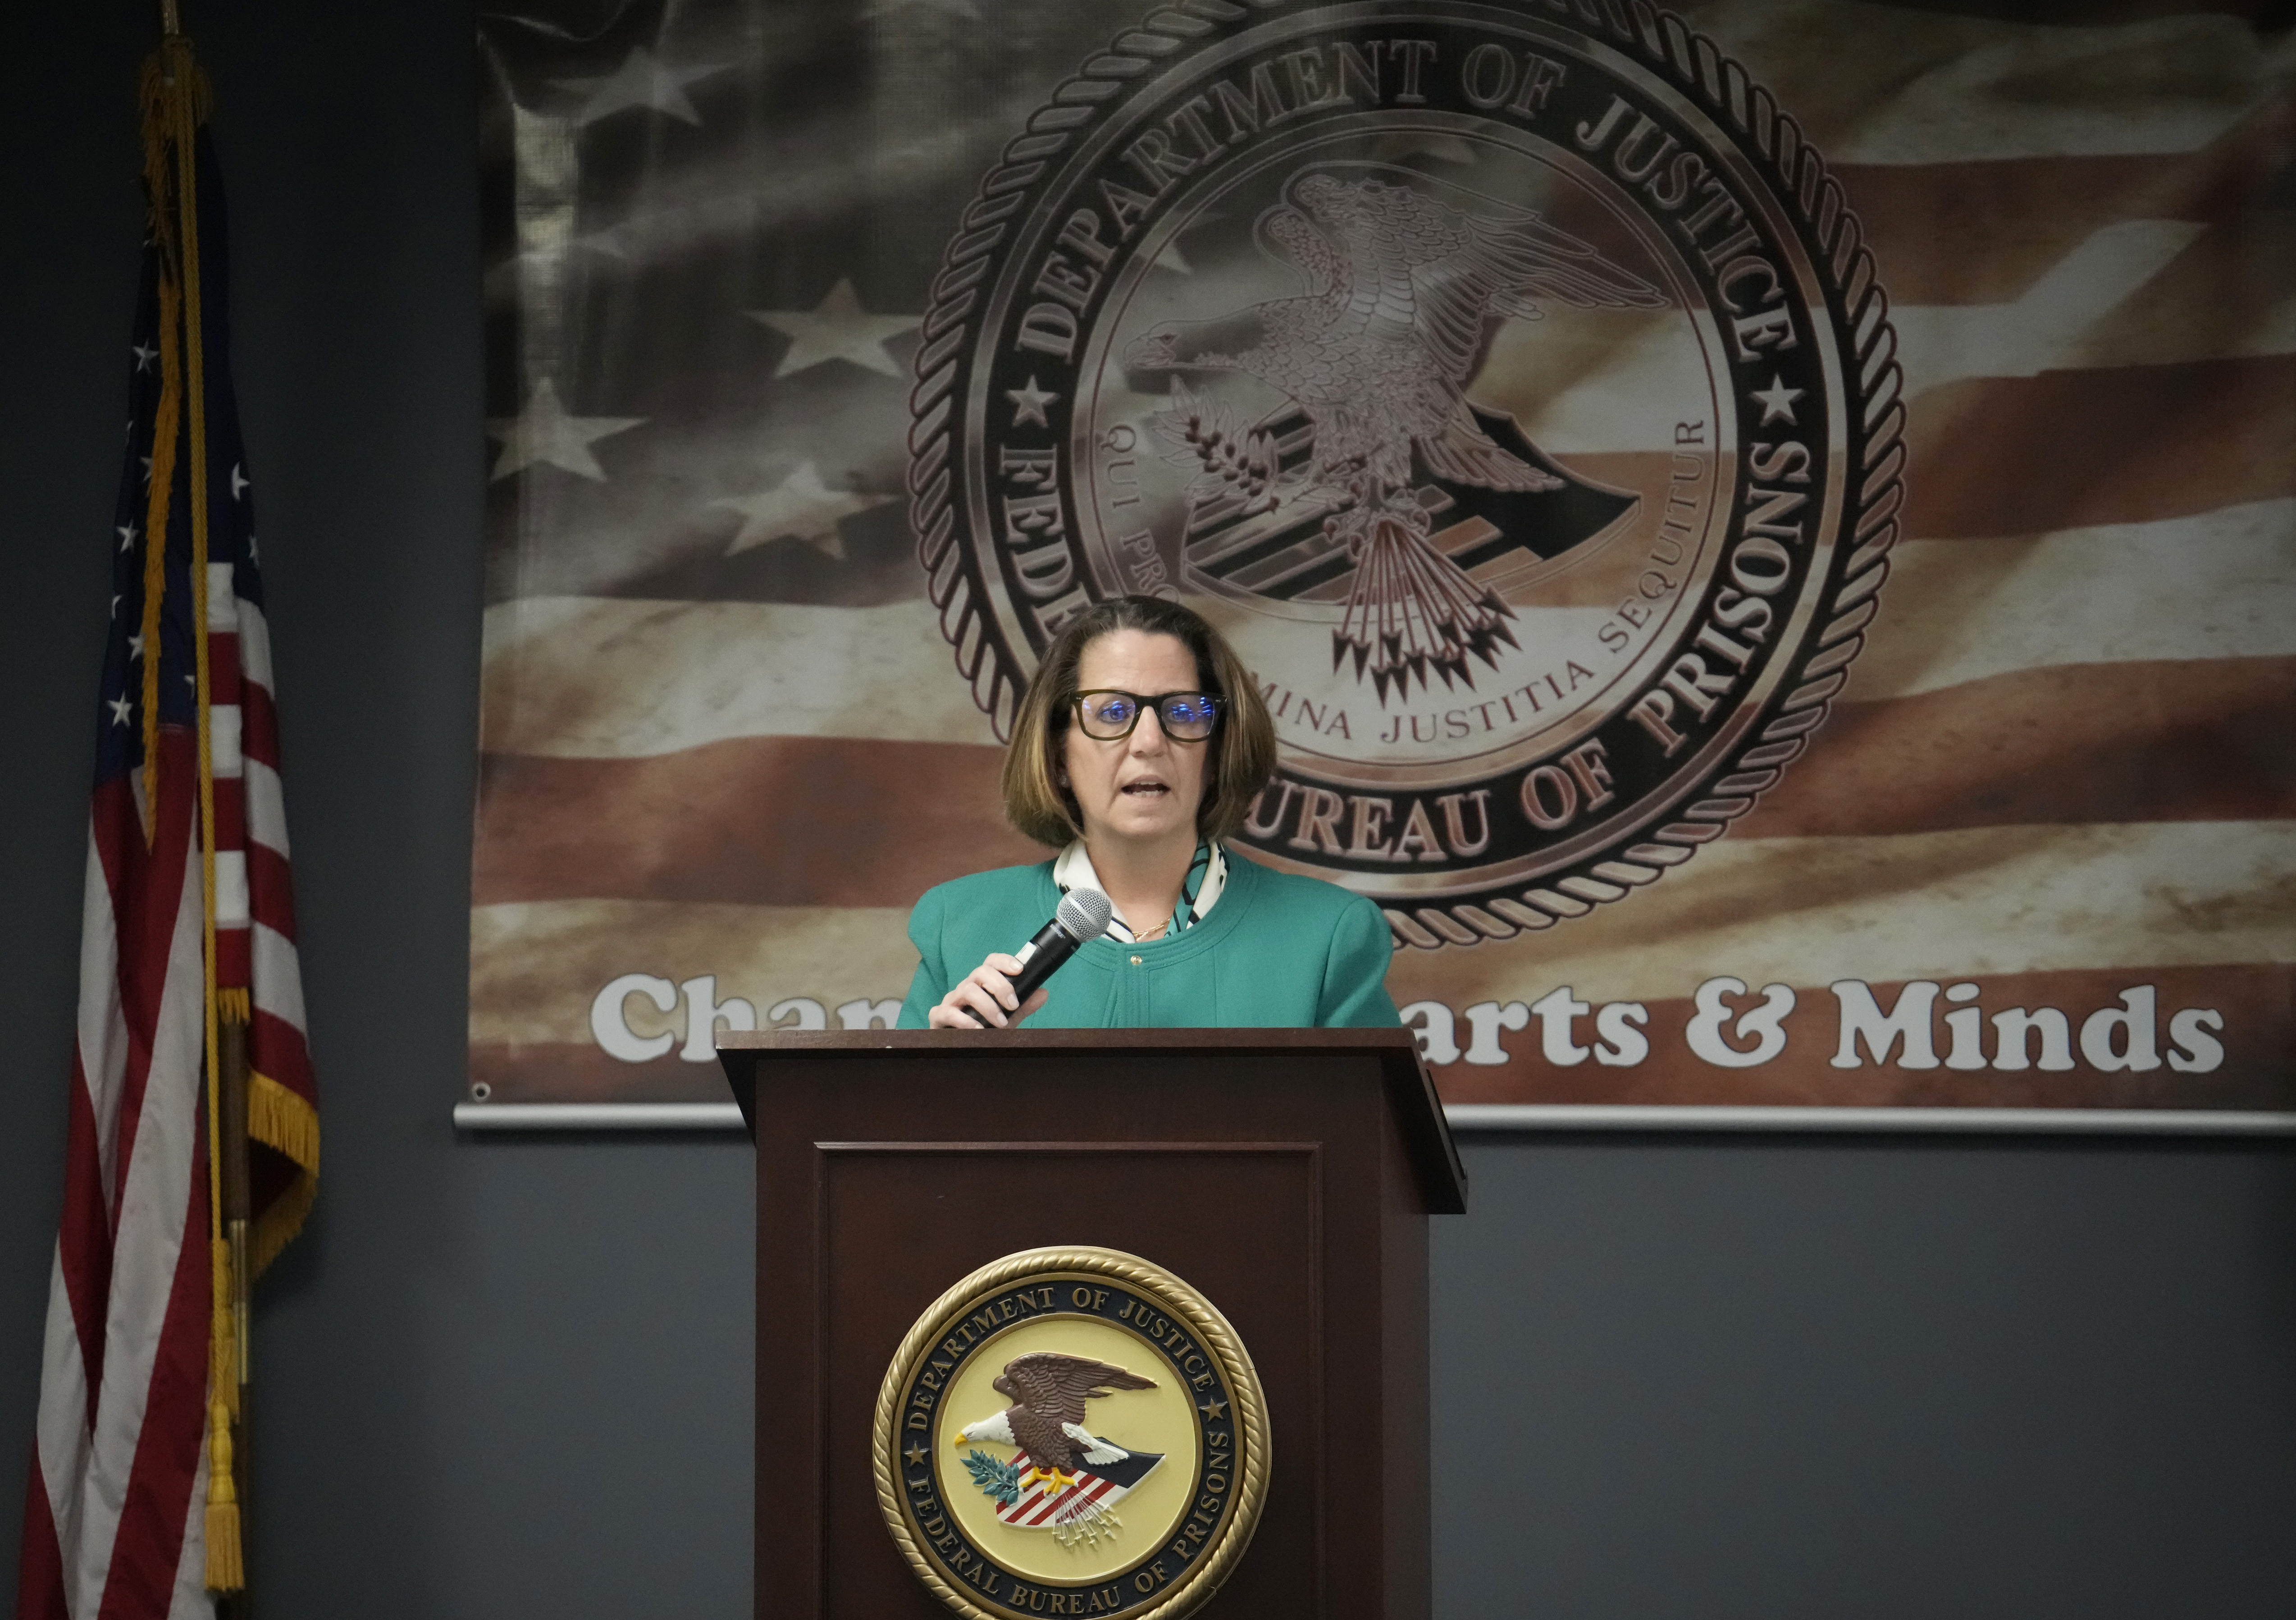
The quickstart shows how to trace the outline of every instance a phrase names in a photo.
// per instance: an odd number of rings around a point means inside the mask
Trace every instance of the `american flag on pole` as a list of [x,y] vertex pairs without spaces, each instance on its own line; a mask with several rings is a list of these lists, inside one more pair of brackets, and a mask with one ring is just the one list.
[[227,365],[227,292],[221,193],[202,121],[208,94],[185,41],[172,36],[144,71],[145,165],[152,214],[131,358],[131,415],[112,544],[111,631],[102,678],[62,1220],[53,1265],[17,1612],[23,1620],[208,1615],[211,1591],[242,1585],[232,1440],[245,1377],[245,1284],[299,1228],[316,1188],[317,1125],[297,962],[268,645],[250,485]]

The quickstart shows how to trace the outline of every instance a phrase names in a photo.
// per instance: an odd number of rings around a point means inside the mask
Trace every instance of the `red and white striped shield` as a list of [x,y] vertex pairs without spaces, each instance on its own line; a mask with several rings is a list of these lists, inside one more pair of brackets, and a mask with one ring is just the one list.
[[[1162,1454],[1135,1452],[1116,1463],[1073,1471],[1040,1470],[1046,1477],[1029,1479],[1015,1502],[996,1504],[996,1515],[1003,1524],[1023,1529],[1054,1529],[1095,1518],[1109,1510],[1163,1461]],[[1013,1460],[1026,1479],[1039,1468],[1024,1450]]]

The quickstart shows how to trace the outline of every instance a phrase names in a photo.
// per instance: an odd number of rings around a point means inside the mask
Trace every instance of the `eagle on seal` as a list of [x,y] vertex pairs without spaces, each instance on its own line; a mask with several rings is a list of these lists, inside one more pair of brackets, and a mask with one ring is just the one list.
[[[1496,489],[1534,492],[1562,488],[1561,481],[1492,441],[1466,403],[1464,386],[1483,351],[1491,317],[1541,317],[1534,295],[1580,307],[1661,308],[1669,300],[1656,288],[1529,210],[1471,213],[1405,185],[1308,169],[1289,182],[1286,198],[1257,222],[1263,252],[1289,262],[1305,284],[1304,295],[1259,303],[1208,321],[1165,321],[1133,341],[1124,358],[1135,371],[1240,371],[1289,396],[1314,424],[1313,456],[1293,496],[1317,490],[1338,506],[1323,528],[1346,546],[1356,573],[1334,643],[1334,667],[1352,653],[1359,678],[1368,665],[1380,694],[1430,671],[1469,680],[1469,654],[1496,668],[1496,643],[1517,645],[1505,622],[1513,610],[1431,543],[1431,522],[1414,493],[1414,452],[1436,478]],[[1222,444],[1218,429],[1160,419],[1160,431],[1189,456],[1226,454],[1267,510],[1282,499],[1267,446]]]
[[1072,1483],[1080,1463],[1106,1464],[1125,1460],[1131,1453],[1090,1434],[1083,1426],[1086,1400],[1120,1391],[1156,1388],[1153,1381],[1101,1361],[1059,1353],[1039,1352],[1022,1355],[1007,1363],[991,1387],[1015,1402],[1003,1411],[964,1427],[952,1440],[955,1445],[983,1441],[1016,1446],[1027,1453],[1033,1465],[1021,1481],[1022,1489],[1041,1481],[1045,1493],[1051,1496]]

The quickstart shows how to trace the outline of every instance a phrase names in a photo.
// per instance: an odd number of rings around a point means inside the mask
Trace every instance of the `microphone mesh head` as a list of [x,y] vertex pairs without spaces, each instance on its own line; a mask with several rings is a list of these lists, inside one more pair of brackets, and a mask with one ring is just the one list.
[[1103,933],[1112,915],[1112,903],[1103,892],[1095,889],[1080,887],[1070,891],[1063,897],[1057,909],[1056,920],[1062,931],[1081,943],[1098,938]]

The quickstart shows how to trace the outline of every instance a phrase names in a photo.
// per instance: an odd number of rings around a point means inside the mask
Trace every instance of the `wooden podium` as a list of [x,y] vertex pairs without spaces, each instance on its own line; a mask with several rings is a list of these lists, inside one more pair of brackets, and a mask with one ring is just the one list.
[[901,1558],[881,1513],[872,1468],[873,1413],[889,1364],[918,1316],[967,1273],[1024,1248],[1085,1245],[1128,1252],[1185,1279],[1223,1312],[1254,1362],[1266,1394],[1272,1462],[1257,1534],[1202,1615],[1418,1618],[1430,1614],[1427,1215],[1464,1210],[1464,1175],[1409,1032],[1203,1030],[1022,1031],[726,1033],[719,1056],[757,1145],[758,1254],[756,1588],[758,1616],[849,1620],[933,1620],[950,1612]]

